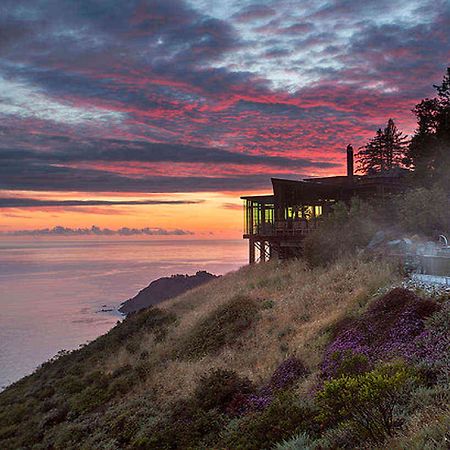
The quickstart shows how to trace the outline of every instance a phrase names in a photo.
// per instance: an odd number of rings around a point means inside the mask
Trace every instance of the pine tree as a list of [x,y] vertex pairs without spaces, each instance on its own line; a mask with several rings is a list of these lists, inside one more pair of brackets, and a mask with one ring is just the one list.
[[437,96],[431,99],[427,98],[416,105],[413,111],[417,118],[418,124],[416,131],[411,141],[408,151],[408,156],[418,178],[423,180],[427,180],[432,182],[441,180],[448,187],[449,183],[450,157],[450,66],[446,72],[441,85],[433,85],[437,91]]
[[395,167],[405,166],[408,141],[408,137],[398,130],[393,120],[390,118],[384,131],[382,139],[383,139],[384,169],[391,170]]
[[383,133],[382,128],[378,129],[376,134],[365,146],[361,147],[359,152],[356,155],[358,166],[358,171],[367,174],[373,174],[384,170],[383,161]]
[[403,166],[406,164],[407,138],[402,132],[397,129],[393,119],[388,119],[387,126],[383,129],[378,129],[376,134],[365,146],[361,147],[356,156],[358,161],[358,170],[363,173],[368,174],[383,173],[391,170],[395,167]]

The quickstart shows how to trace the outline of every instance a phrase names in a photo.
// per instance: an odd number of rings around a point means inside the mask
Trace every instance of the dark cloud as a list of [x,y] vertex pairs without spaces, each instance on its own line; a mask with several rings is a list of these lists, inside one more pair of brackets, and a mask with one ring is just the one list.
[[300,7],[289,1],[242,1],[236,13],[235,3],[173,0],[41,0],[34,2],[22,0],[3,0],[0,5],[0,116],[3,124],[0,130],[0,190],[122,192],[187,192],[217,190],[242,191],[269,187],[269,176],[294,177],[320,172],[339,173],[348,141],[360,146],[390,115],[411,133],[414,123],[410,110],[422,97],[433,95],[432,84],[439,82],[448,60],[450,36],[448,1],[426,0],[364,2],[353,0],[304,1]]
[[263,55],[266,58],[280,58],[288,56],[292,54],[294,50],[285,48],[277,47],[279,48],[273,48],[266,51]]
[[[0,149],[0,189],[11,190],[56,190],[106,192],[191,192],[221,189],[232,190],[261,187],[267,185],[268,177],[258,175],[240,176],[222,176],[221,172],[228,166],[232,167],[261,165],[275,172],[280,168],[289,167],[292,172],[305,173],[310,167],[331,168],[336,167],[336,163],[329,161],[317,161],[307,158],[294,158],[279,156],[233,152],[221,149],[196,147],[192,146],[111,139],[93,139],[80,142],[75,139],[62,139],[58,136],[52,137],[39,137],[27,136],[21,145],[31,147],[42,146],[53,149],[49,151],[40,151],[22,148],[18,149]],[[119,164],[139,163],[164,164],[166,175],[141,174],[137,176],[132,173],[112,173],[102,166],[103,163]],[[216,172],[194,176],[178,176],[175,164],[205,164]],[[0,208],[4,204],[21,206],[20,203],[39,206],[51,206],[47,200],[39,204],[39,200],[27,199],[0,199]],[[288,108],[284,110],[280,104],[278,114],[299,114],[298,108]],[[95,203],[76,202],[65,206],[91,206]],[[71,167],[81,163],[89,164],[87,168]],[[259,107],[249,103],[246,108]],[[137,202],[128,202],[125,204],[140,204]],[[145,201],[146,205],[154,201]]]
[[311,22],[298,22],[283,28],[280,33],[293,35],[306,34],[311,32],[316,29],[315,28],[314,24]]
[[[25,166],[20,163],[10,163],[0,166],[0,189],[12,190],[89,192],[97,192],[158,193],[221,191],[237,191],[258,189],[271,186],[269,177],[278,173],[250,174],[243,176],[199,176],[178,176],[175,172],[166,176],[146,176],[134,177],[112,173],[100,170],[36,165]],[[297,178],[303,175],[299,174]]]
[[[0,143],[0,160],[16,163],[22,161],[32,164],[55,164],[79,162],[135,162],[158,163],[162,162],[185,163],[205,163],[249,165],[261,164],[271,167],[289,166],[297,168],[317,167],[330,168],[337,166],[331,162],[322,163],[305,158],[295,158],[234,152],[218,148],[201,147],[179,144],[153,143],[112,139],[92,139],[88,141],[77,142],[77,140],[64,139],[59,142],[59,137],[38,140],[41,143],[52,147],[53,151],[49,152],[36,151],[23,149],[1,149]],[[237,111],[252,110],[280,115],[305,116],[308,112],[294,105],[268,104],[242,101],[237,104]]]
[[170,205],[193,204],[203,203],[201,200],[183,201],[185,200],[148,200],[126,201],[115,201],[93,200],[42,200],[30,198],[4,197],[6,198],[0,198],[0,208],[10,208],[49,207],[75,207],[79,206],[83,207],[90,206],[119,206],[142,205]]
[[135,228],[123,227],[115,230],[107,228],[102,228],[94,225],[89,228],[73,228],[60,226],[56,226],[52,228],[25,230],[19,230],[8,232],[0,232],[0,235],[15,236],[62,236],[66,237],[75,236],[149,236],[176,236],[189,235],[193,234],[192,232],[180,229],[175,229],[171,230],[167,229],[146,227],[144,228]]

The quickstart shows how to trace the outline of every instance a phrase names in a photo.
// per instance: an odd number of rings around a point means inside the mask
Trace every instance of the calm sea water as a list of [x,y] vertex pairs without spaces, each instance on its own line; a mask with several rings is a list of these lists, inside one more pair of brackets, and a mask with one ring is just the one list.
[[108,331],[120,317],[117,312],[100,312],[101,309],[115,308],[123,301],[131,297],[155,279],[177,273],[193,274],[198,270],[207,270],[213,273],[222,274],[238,268],[246,263],[247,250],[244,241],[190,241],[150,240],[132,241],[128,240],[104,241],[15,241],[0,242],[0,389],[30,373],[39,365],[53,356],[61,349],[74,349]]

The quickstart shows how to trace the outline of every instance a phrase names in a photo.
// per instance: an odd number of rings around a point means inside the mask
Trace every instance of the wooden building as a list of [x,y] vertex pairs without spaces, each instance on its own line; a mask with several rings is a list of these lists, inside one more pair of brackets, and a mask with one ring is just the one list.
[[304,237],[313,230],[318,228],[335,203],[341,201],[349,203],[352,197],[357,196],[363,198],[383,197],[392,193],[401,191],[404,185],[400,171],[371,175],[358,176],[353,174],[353,151],[350,145],[347,149],[347,175],[330,177],[305,179],[299,181],[283,179],[272,178],[273,194],[260,196],[245,196],[241,197],[244,201],[244,238],[249,240],[249,263],[253,263],[258,260],[263,261],[273,258],[284,259],[301,255]]

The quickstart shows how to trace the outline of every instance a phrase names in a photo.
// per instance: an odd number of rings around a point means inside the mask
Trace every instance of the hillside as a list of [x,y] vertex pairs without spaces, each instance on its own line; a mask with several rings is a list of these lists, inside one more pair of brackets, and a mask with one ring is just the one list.
[[82,348],[47,363],[33,374],[16,383],[0,394],[0,449],[182,449],[189,448],[266,449],[385,448],[438,449],[447,447],[450,414],[448,410],[449,340],[449,298],[444,296],[432,299],[402,288],[390,289],[401,280],[390,263],[349,258],[339,260],[327,268],[309,269],[303,261],[273,262],[243,268],[149,309],[131,315],[105,335]]
[[123,303],[119,309],[119,311],[125,314],[138,311],[144,308],[156,305],[166,300],[182,294],[187,291],[207,282],[214,280],[218,277],[205,271],[199,271],[194,275],[173,275],[170,277],[162,277],[152,282],[145,288],[140,291],[137,295]]

